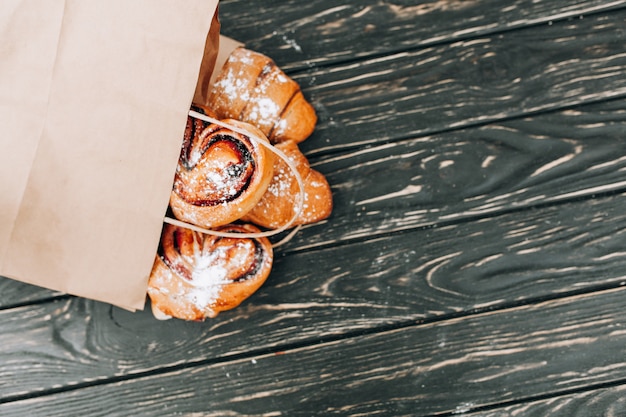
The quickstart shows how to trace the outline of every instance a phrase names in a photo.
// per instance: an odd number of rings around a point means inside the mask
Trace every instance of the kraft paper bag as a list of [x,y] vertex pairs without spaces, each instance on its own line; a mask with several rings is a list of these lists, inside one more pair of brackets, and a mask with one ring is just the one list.
[[144,308],[147,281],[158,245],[189,108],[194,96],[201,65],[206,78],[215,59],[219,26],[216,19],[218,0],[2,0],[0,7],[0,179],[0,275],[48,288],[113,304],[131,310]]

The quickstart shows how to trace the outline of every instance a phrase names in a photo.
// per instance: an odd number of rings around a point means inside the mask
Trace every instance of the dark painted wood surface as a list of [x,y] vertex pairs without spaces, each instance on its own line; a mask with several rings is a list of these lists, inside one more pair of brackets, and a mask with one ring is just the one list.
[[[421,416],[439,413],[458,414],[476,408],[492,407],[497,402],[517,403],[543,395],[558,396],[587,385],[623,379],[626,373],[626,364],[621,362],[626,349],[626,317],[614,307],[623,302],[626,290],[620,288],[492,312],[475,313],[470,316],[308,345],[281,351],[272,351],[216,363],[205,363],[176,368],[156,375],[145,375],[34,399],[17,401],[7,405],[7,409],[20,415],[40,414],[59,415],[73,407],[89,415],[130,415],[140,403],[145,413],[157,415],[165,409],[169,413],[197,413],[210,410],[210,415],[334,415],[414,415],[418,409]],[[599,349],[603,354],[592,354]]]
[[0,287],[0,415],[216,415],[407,415],[536,416],[619,415],[625,412],[626,361],[624,316],[626,271],[626,1],[511,1],[475,0],[330,2],[326,0],[269,2],[221,1],[222,32],[270,56],[300,83],[321,117],[315,133],[303,146],[314,167],[326,175],[333,188],[336,209],[326,222],[305,228],[279,251],[269,282],[241,307],[204,323],[157,322],[148,310],[134,313],[1,278]]

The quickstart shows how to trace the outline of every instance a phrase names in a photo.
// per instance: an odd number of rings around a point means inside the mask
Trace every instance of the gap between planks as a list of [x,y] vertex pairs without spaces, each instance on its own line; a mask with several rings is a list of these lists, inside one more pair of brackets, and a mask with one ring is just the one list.
[[[337,344],[349,339],[397,332],[420,327],[424,328],[436,326],[443,323],[449,325],[469,319],[475,320],[484,317],[520,311],[530,307],[538,310],[544,305],[554,305],[571,303],[578,299],[583,299],[591,295],[599,296],[622,292],[626,292],[626,277],[620,280],[569,292],[537,297],[515,302],[511,302],[480,307],[456,313],[450,313],[426,319],[411,319],[386,325],[381,325],[373,328],[356,330],[336,335],[329,335],[271,347],[222,356],[218,358],[199,360],[143,371],[79,382],[27,393],[0,397],[0,404],[4,404],[66,393],[86,388],[126,382],[141,378],[164,375],[206,366],[249,360],[255,361],[264,357],[296,352],[301,349],[320,348]],[[472,408],[468,407],[464,412],[486,411],[527,402],[626,384],[626,380],[618,380],[572,389],[552,392],[536,396]],[[458,412],[436,414],[436,416],[450,416],[462,414]]]

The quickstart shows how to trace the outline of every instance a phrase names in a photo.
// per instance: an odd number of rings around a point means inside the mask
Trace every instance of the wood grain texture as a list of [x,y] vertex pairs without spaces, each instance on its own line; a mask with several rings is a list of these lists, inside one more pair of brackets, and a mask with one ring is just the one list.
[[518,404],[501,407],[487,411],[461,414],[470,417],[514,417],[518,416],[533,417],[586,417],[590,416],[599,417],[613,417],[626,415],[626,386],[620,385],[613,387],[584,391],[568,395],[556,396],[540,400],[523,402]]
[[249,300],[237,309],[203,323],[175,321],[159,322],[152,318],[150,312],[131,313],[99,303],[76,298],[0,311],[0,403],[20,395],[45,392],[56,387],[68,387],[140,375],[174,367],[202,365],[206,361],[222,361],[237,355],[290,349],[297,346],[350,337],[379,328],[410,325],[424,321],[442,320],[484,309],[492,309],[585,291],[620,286],[625,279],[626,259],[623,242],[626,229],[626,194],[606,198],[562,205],[382,238],[354,245],[346,245],[279,258],[270,280]]
[[324,69],[306,71],[295,78],[304,86],[305,93],[317,109],[320,119],[314,135],[300,145],[309,156],[399,140],[561,108],[626,95],[626,83],[623,74],[626,69],[626,34],[624,22],[626,9],[613,13],[514,31],[490,37],[485,37],[390,55]]
[[337,63],[413,49],[424,46],[458,40],[561,20],[578,19],[582,16],[626,6],[623,1],[608,0],[545,1],[515,0],[504,3],[496,0],[448,1],[392,1],[362,0],[358,2],[313,0],[305,2],[294,0],[275,1],[270,3],[259,0],[222,0],[219,5],[223,33],[245,43],[250,48],[271,55],[286,70],[290,72],[320,66],[329,66]]
[[550,203],[578,199],[625,188],[626,150],[624,146],[626,134],[626,101],[621,99],[596,105],[581,106],[570,110],[545,114],[381,145],[316,159],[314,167],[327,175],[334,192],[334,209],[329,221],[305,228],[284,249],[292,251],[359,239],[366,239],[401,230],[440,225]]
[[132,313],[93,301],[58,294],[0,278],[0,415],[129,415],[246,416],[250,415],[533,416],[619,415],[624,413],[626,319],[622,311],[626,294],[626,154],[623,147],[626,130],[626,2],[613,0],[535,1],[455,0],[330,2],[285,0],[277,2],[222,0],[223,33],[247,42],[250,48],[269,54],[300,83],[321,117],[316,133],[301,146],[316,168],[327,175],[335,193],[335,211],[328,221],[304,229],[279,251],[269,282],[239,308],[203,323],[155,320],[149,311]]
[[[326,174],[334,193],[334,212],[327,221],[303,228],[279,253],[289,253],[364,239],[372,239],[394,232],[459,222],[549,203],[567,201],[625,189],[626,150],[624,143],[626,132],[626,99],[612,101],[543,114],[362,149],[331,156],[315,158],[314,168]],[[0,282],[0,308],[57,295],[53,292],[2,278]]]
[[25,304],[39,302],[63,296],[60,292],[53,291],[32,285],[20,282],[0,276],[0,309],[4,309],[11,308]]
[[[397,142],[315,159],[313,166],[327,176],[334,193],[334,210],[329,220],[302,229],[279,253],[290,253],[375,238],[391,233],[466,221],[490,215],[552,203],[578,199],[625,189],[626,149],[623,144],[626,133],[626,100],[620,99],[574,108]],[[0,282],[0,308],[45,299],[59,294],[3,278]]]
[[588,385],[623,379],[626,375],[626,364],[622,361],[626,342],[626,319],[618,307],[623,305],[626,288],[613,290],[439,322],[251,357],[107,384],[0,405],[0,412],[4,414],[62,416],[68,410],[78,410],[85,415],[123,416],[140,411],[142,415],[174,415],[194,413],[219,416],[272,415],[347,415],[430,416],[437,413],[462,414],[477,408],[504,401],[516,401],[542,394],[556,394]]

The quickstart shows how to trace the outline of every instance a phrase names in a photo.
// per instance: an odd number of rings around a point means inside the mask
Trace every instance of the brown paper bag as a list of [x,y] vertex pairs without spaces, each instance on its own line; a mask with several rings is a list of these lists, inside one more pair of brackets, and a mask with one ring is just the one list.
[[[157,248],[188,112],[198,79],[199,68],[213,66],[215,45],[217,0],[48,0],[3,0],[0,6],[0,141],[3,147],[0,156],[0,275],[52,289],[110,303],[131,310],[144,308],[147,281]],[[204,77],[211,68],[203,68]],[[206,41],[213,20],[214,26]]]

